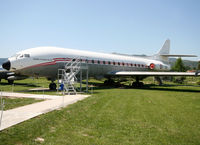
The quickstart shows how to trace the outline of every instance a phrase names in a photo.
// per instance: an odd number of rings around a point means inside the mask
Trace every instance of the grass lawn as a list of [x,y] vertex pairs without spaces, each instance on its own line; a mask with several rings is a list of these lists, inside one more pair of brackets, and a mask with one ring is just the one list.
[[42,101],[42,100],[35,99],[31,98],[13,98],[3,97],[4,103],[5,103],[4,106],[4,110],[7,110],[15,108],[22,106],[29,105],[27,104],[31,104]]
[[43,144],[50,145],[62,145],[66,144],[73,145],[111,145],[115,144],[120,145],[130,145],[135,144],[140,145],[149,144],[156,145],[160,144],[165,145],[171,144],[182,145],[195,145],[200,144],[200,87],[196,86],[178,86],[169,85],[161,87],[155,86],[150,86],[144,89],[128,89],[110,88],[98,87],[94,89],[94,93],[91,97],[62,109],[63,110],[57,110],[35,118],[0,132],[0,144],[5,145],[30,145],[41,144],[41,143],[34,140],[39,137],[44,139]]
[[38,88],[48,88],[50,81],[46,80],[48,79],[42,78],[38,79],[34,79],[28,78],[30,79],[20,80],[15,81],[13,85],[8,84],[6,80],[2,80],[2,82],[0,84],[0,91],[19,92],[35,94],[41,94],[43,93],[51,95],[51,94],[54,95],[56,94],[56,91],[34,91],[29,89]]
[[[51,81],[49,81],[45,78],[33,79],[29,78],[24,80],[19,80],[15,81],[13,85],[9,84],[8,84],[6,80],[2,80],[0,83],[0,91],[17,92],[27,93],[36,94],[43,94],[43,93],[47,95],[60,95],[57,92],[57,91],[48,90],[49,86],[49,83],[50,85]],[[87,85],[83,84],[82,87],[83,85],[83,91],[85,90],[85,86]],[[47,88],[47,90],[39,90],[42,88]],[[30,90],[32,89],[36,89],[34,88],[38,88],[38,91],[37,89],[35,90]],[[78,87],[81,85],[77,84],[77,88]],[[57,81],[54,82],[57,83]]]

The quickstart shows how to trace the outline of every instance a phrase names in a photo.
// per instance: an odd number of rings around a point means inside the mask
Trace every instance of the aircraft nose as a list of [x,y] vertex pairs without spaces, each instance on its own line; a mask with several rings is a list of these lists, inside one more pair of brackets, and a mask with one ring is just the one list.
[[11,64],[9,60],[5,62],[2,64],[2,67],[7,70],[10,70]]

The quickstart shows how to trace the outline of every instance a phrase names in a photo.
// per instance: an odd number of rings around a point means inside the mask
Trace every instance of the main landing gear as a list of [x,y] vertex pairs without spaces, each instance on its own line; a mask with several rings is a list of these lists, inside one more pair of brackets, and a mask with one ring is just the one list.
[[8,80],[8,83],[12,85],[14,82],[14,80]]
[[134,82],[132,83],[132,87],[136,88],[140,88],[144,86],[144,83],[139,81],[139,79],[140,78],[136,77],[136,82]]
[[57,86],[56,83],[53,82],[49,84],[49,89],[52,90],[56,90]]
[[136,88],[140,88],[144,86],[144,83],[142,82],[133,82],[132,85],[132,87]]
[[162,84],[162,81],[160,77],[155,77],[155,80],[158,82],[159,86],[162,86],[163,82]]
[[115,82],[111,79],[106,80],[104,81],[104,85],[114,85]]

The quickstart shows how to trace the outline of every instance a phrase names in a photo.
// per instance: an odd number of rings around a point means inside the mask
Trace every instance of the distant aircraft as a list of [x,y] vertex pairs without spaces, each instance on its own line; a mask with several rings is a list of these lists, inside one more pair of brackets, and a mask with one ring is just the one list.
[[74,59],[79,59],[79,61],[88,65],[89,75],[91,77],[107,77],[106,84],[112,83],[113,77],[131,77],[136,79],[136,82],[133,82],[133,86],[139,87],[143,86],[143,83],[139,81],[146,77],[151,76],[157,76],[155,77],[164,76],[191,76],[200,75],[197,73],[175,72],[169,72],[170,68],[168,57],[195,57],[195,55],[170,55],[170,41],[168,38],[165,42],[162,48],[158,52],[158,53],[152,56],[146,57],[125,56],[121,55],[113,54],[102,53],[85,51],[81,50],[69,49],[54,47],[40,47],[32,48],[19,52],[15,55],[9,58],[7,62],[2,65],[4,69],[13,72],[17,75],[22,76],[30,76],[45,77],[53,82],[49,85],[49,89],[56,89],[56,85],[54,82],[57,79],[58,69],[64,68],[66,62],[71,61]]

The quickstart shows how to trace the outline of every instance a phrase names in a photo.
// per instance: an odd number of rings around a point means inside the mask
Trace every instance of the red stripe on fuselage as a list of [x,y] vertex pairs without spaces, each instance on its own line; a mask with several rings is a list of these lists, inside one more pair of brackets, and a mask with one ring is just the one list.
[[69,58],[56,58],[52,59],[55,60],[51,62],[47,62],[34,65],[27,67],[25,68],[31,68],[43,66],[55,65],[56,63],[62,61],[62,62],[66,61],[70,61],[73,59]]
[[52,60],[57,61],[71,61],[73,59],[71,58],[55,58]]
[[38,64],[27,67],[25,68],[31,68],[43,66],[54,65],[56,64],[56,61],[52,61],[54,62],[50,62]]
[[[43,66],[55,65],[57,62],[65,62],[72,61],[72,58],[53,58],[53,61],[49,62],[42,63],[26,67],[24,68],[31,68]],[[110,65],[126,66],[136,67],[140,67],[141,65],[139,64],[130,64],[122,62],[112,62],[111,60]],[[105,62],[105,64],[103,63],[104,61],[100,60],[94,60],[94,64],[98,64],[103,65],[107,64],[109,63],[105,61]],[[86,62],[85,59],[80,60],[83,62],[81,63],[85,63]],[[89,63],[92,63],[92,60],[88,60]],[[149,67],[146,65],[142,65],[144,66],[147,68]]]

